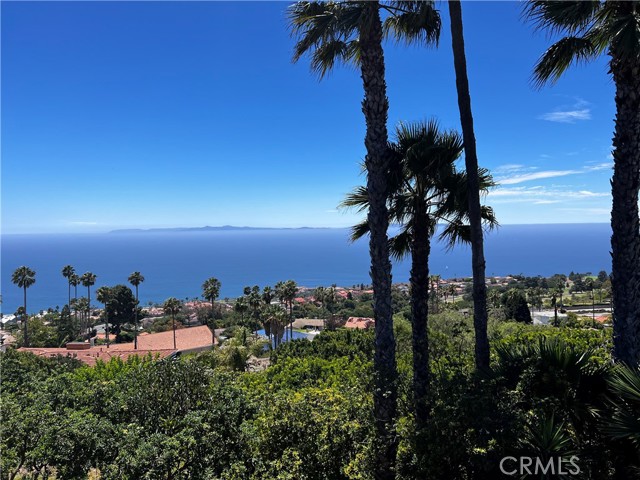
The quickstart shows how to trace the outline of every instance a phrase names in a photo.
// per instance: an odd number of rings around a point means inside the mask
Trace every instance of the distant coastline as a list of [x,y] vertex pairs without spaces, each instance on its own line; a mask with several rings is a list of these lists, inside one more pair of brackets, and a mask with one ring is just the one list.
[[173,232],[199,232],[222,231],[249,231],[254,230],[258,231],[273,230],[327,230],[331,227],[259,227],[223,225],[225,226],[184,227],[166,228],[156,228],[142,229],[138,228],[130,229],[118,229],[107,232],[111,234],[130,233],[150,233]]
[[[345,230],[351,227],[310,227],[306,226],[300,227],[264,227],[224,225],[222,226],[184,227],[137,228],[117,229],[105,232],[109,234],[136,233],[159,233],[182,232],[205,232],[228,231],[293,231],[316,230]],[[551,226],[555,225],[562,226],[578,226],[601,225],[610,225],[605,222],[587,222],[583,223],[544,223],[522,224],[506,224],[500,226],[527,227],[531,228]],[[397,225],[393,224],[389,228],[397,228]]]

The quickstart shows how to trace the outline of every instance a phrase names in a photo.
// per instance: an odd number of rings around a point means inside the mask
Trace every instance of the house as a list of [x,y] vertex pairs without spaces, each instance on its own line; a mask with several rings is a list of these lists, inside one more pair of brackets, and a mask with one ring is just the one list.
[[320,319],[300,318],[293,321],[293,329],[310,329],[323,330],[325,323],[325,319]]
[[367,329],[375,327],[375,321],[373,318],[363,317],[349,317],[346,322],[344,326],[345,328],[358,329]]
[[128,343],[92,346],[89,342],[70,342],[63,348],[20,348],[19,351],[27,351],[37,355],[47,357],[68,356],[79,360],[88,365],[93,366],[99,359],[106,362],[115,357],[125,360],[132,355],[145,356],[149,354],[157,358],[165,358],[171,356],[178,356],[182,354],[210,350],[213,344],[213,336],[211,330],[206,326],[191,327],[175,330],[176,348],[173,347],[173,330],[158,333],[142,334],[138,336],[138,348],[134,350],[134,342]]

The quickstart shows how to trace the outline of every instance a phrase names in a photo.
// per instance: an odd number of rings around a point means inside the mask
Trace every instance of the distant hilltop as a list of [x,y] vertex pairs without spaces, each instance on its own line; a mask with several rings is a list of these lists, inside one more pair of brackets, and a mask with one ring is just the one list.
[[119,229],[110,231],[109,233],[147,233],[170,232],[196,232],[219,231],[237,231],[260,230],[325,230],[329,227],[302,227],[290,228],[284,227],[280,228],[276,227],[263,227],[237,226],[226,225],[222,226],[187,227],[167,228],[134,229]]

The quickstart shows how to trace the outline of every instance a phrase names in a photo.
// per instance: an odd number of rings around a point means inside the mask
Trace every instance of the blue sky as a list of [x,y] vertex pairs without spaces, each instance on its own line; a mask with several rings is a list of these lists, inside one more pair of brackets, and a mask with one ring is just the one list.
[[[291,64],[293,41],[287,33],[284,2],[42,2],[2,2],[2,233],[97,232],[116,228],[221,225],[225,224],[282,227],[351,225],[357,217],[335,209],[346,192],[363,181],[358,164],[364,156],[364,123],[360,107],[362,88],[357,70],[342,66],[321,82],[309,72],[307,59]],[[463,6],[467,55],[480,164],[491,169],[501,185],[487,197],[502,224],[537,223],[608,222],[610,209],[611,141],[614,114],[613,85],[607,73],[606,57],[571,71],[555,85],[536,90],[530,84],[530,70],[551,39],[521,21],[518,2],[465,2]],[[391,130],[399,120],[411,121],[437,117],[444,128],[459,128],[446,4],[440,3],[444,26],[439,49],[385,45]]]

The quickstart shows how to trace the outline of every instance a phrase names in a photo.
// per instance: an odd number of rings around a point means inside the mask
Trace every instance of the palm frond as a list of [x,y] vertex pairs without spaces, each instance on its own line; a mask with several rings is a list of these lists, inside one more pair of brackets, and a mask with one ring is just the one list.
[[321,79],[334,68],[336,63],[341,63],[346,66],[353,65],[354,53],[359,50],[357,40],[353,40],[349,42],[337,39],[335,40],[327,41],[317,46],[313,52],[310,65],[312,71],[318,74]]
[[410,229],[406,224],[401,231],[396,235],[389,239],[389,250],[392,257],[397,260],[401,260],[409,254],[411,250],[411,234]]
[[368,222],[365,220],[351,227],[350,232],[349,241],[354,242],[360,239],[369,234],[370,231]]
[[328,73],[338,62],[348,64],[359,59],[359,51],[357,37],[358,26],[362,8],[355,2],[304,2],[294,3],[289,9],[287,15],[291,34],[298,39],[294,47],[293,59],[294,63],[307,53],[311,54],[311,69],[322,77]]
[[578,32],[583,31],[591,25],[595,17],[602,6],[601,1],[594,1],[576,0],[572,1],[564,0],[549,1],[545,0],[529,0],[524,3],[523,10],[523,17],[534,24],[537,29],[544,29],[554,33],[560,33],[565,32],[569,34],[574,34]]
[[589,61],[596,57],[599,53],[598,49],[590,39],[586,37],[576,37],[570,36],[561,39],[550,47],[542,56],[538,61],[534,69],[533,79],[534,85],[538,88],[548,82],[555,83],[568,68],[573,64],[584,63]]
[[358,212],[361,213],[369,209],[369,202],[368,193],[366,187],[362,186],[358,186],[351,192],[346,195],[344,200],[339,204],[339,208],[354,209]]
[[435,7],[434,1],[410,2],[396,2],[391,3],[402,8],[402,13],[398,13],[388,16],[383,25],[385,36],[394,38],[397,42],[403,42],[409,44],[420,44],[430,46],[438,46],[442,23],[439,11]]

